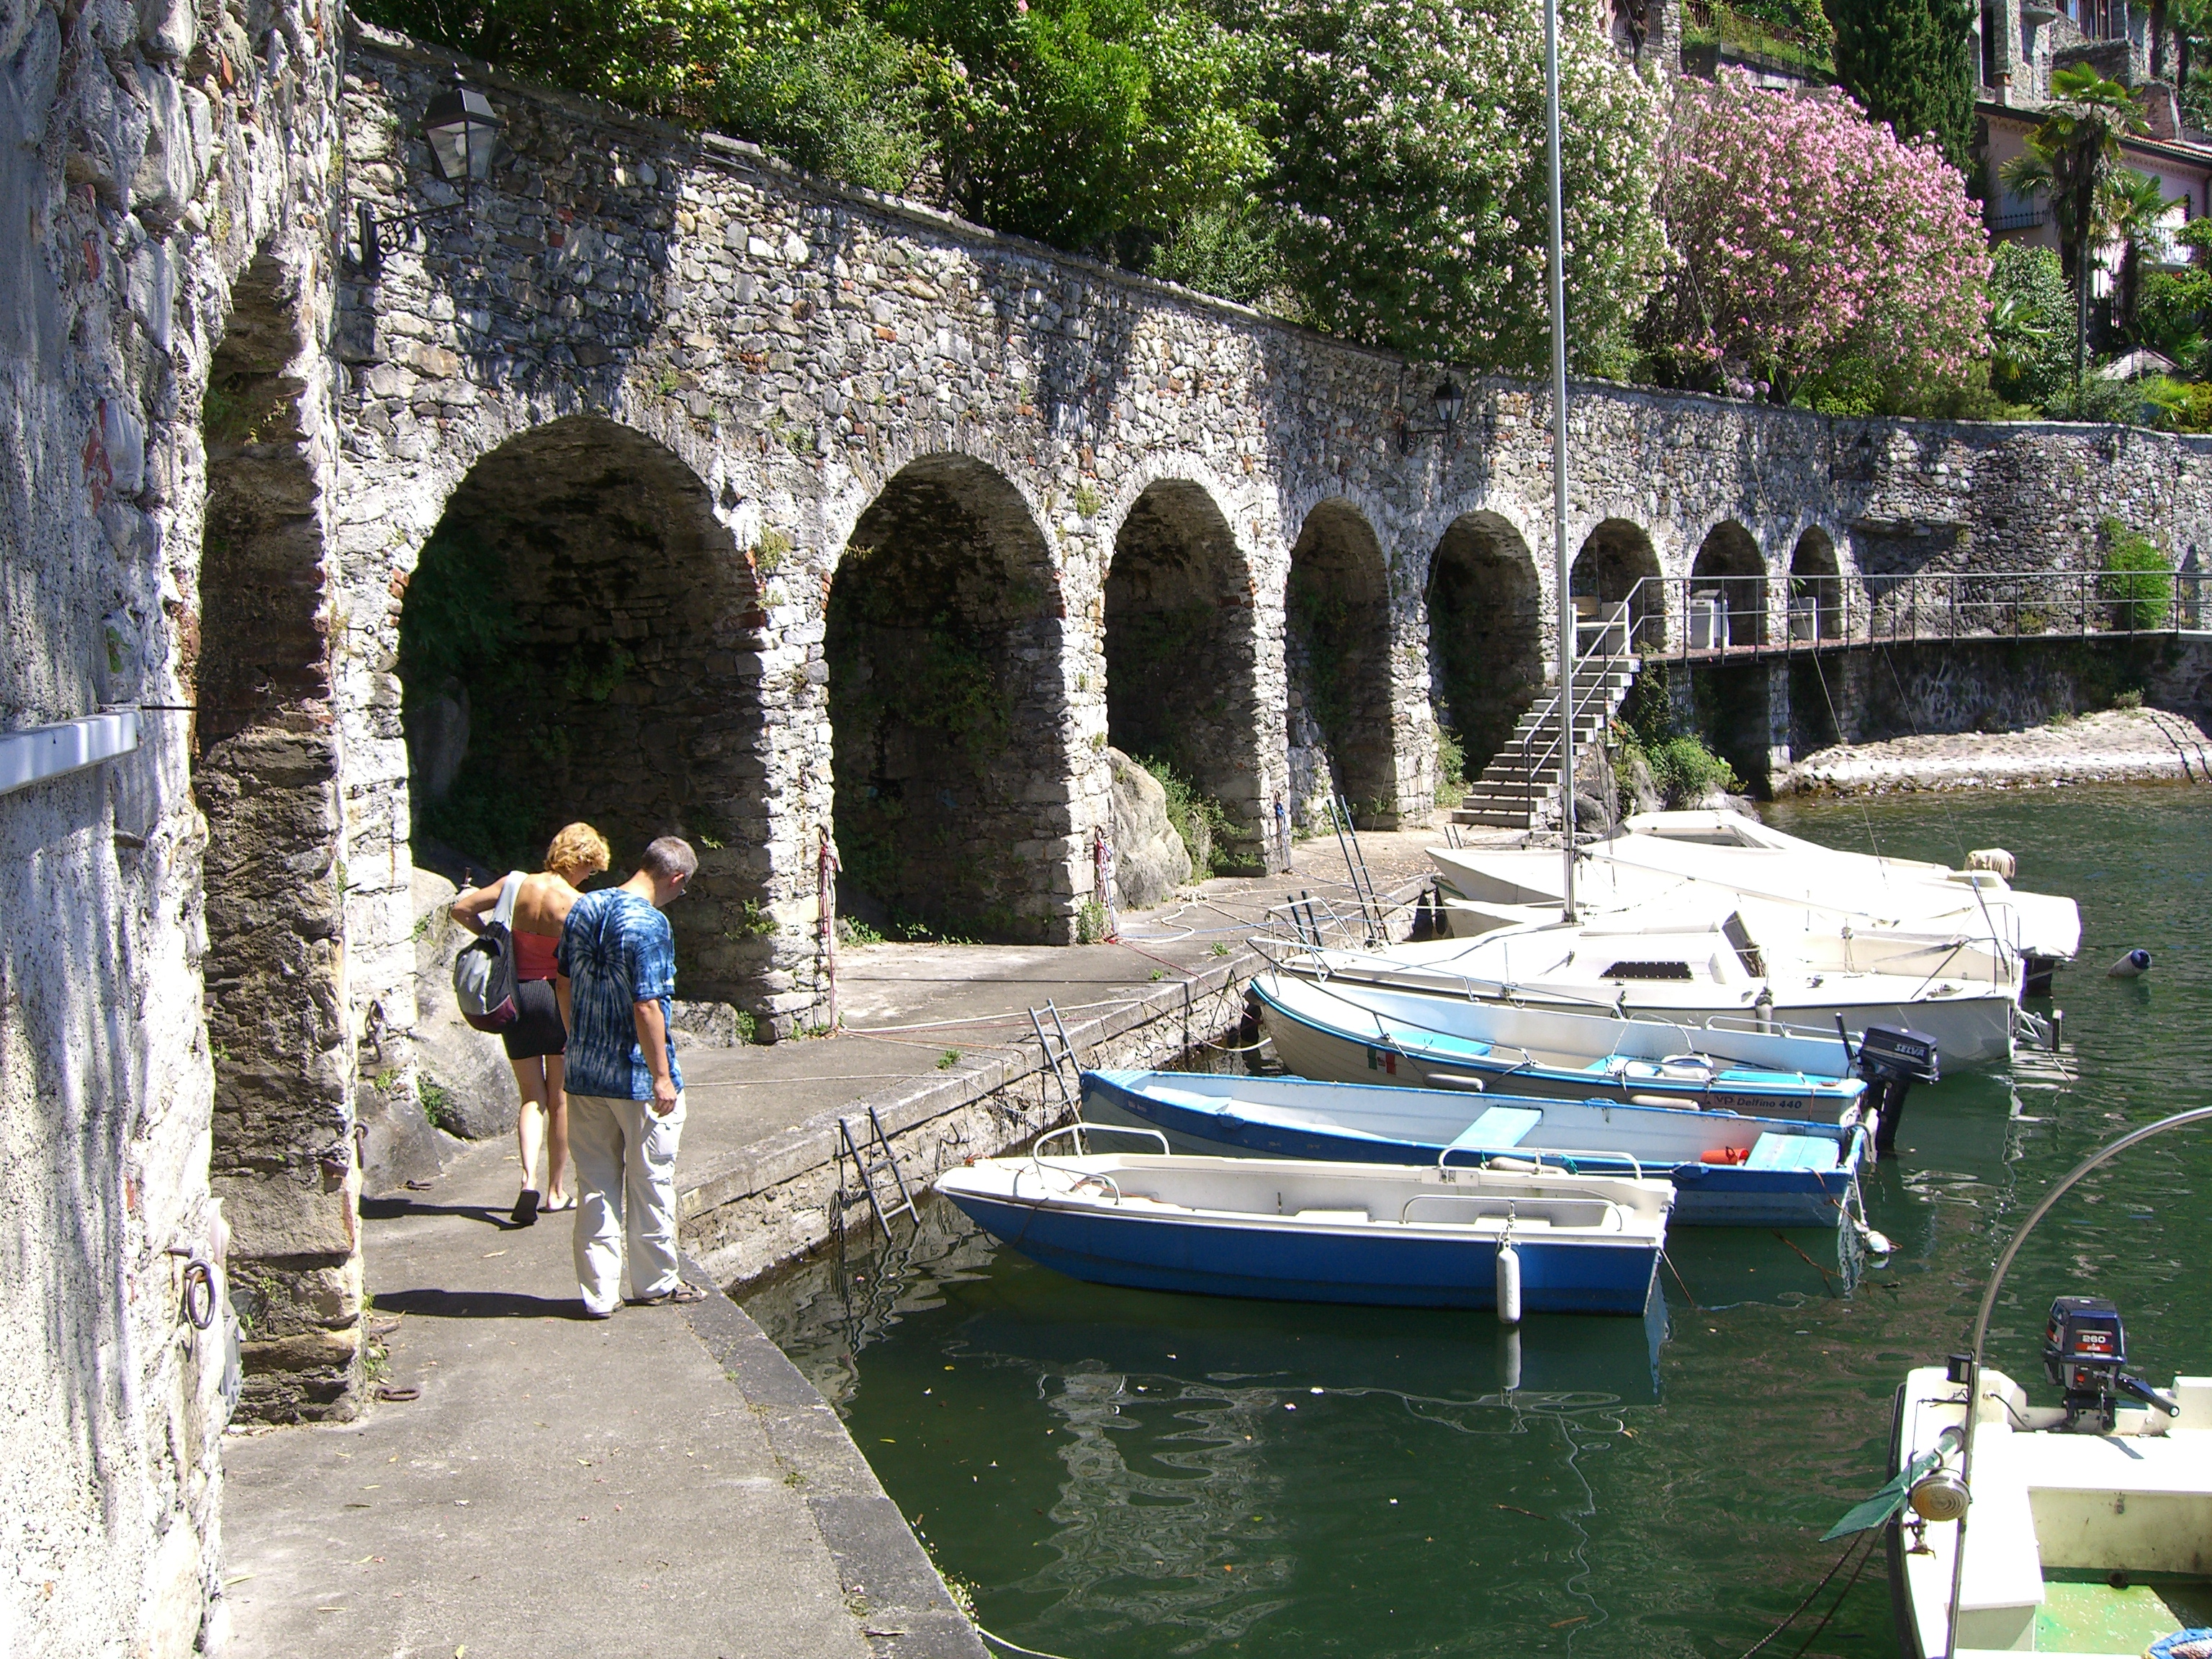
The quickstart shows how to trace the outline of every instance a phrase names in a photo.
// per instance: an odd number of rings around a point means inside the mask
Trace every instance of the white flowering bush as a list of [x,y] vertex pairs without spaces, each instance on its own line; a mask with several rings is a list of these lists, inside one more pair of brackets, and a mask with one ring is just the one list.
[[[1265,27],[1282,42],[1278,187],[1287,216],[1279,243],[1289,280],[1317,327],[1414,355],[1490,369],[1530,372],[1548,362],[1547,194],[1542,12],[1538,0],[1351,0],[1323,9],[1293,0],[1265,0]],[[1583,369],[1604,363],[1652,293],[1663,269],[1663,238],[1650,198],[1663,108],[1652,86],[1608,44],[1599,10],[1586,0],[1562,0],[1560,59],[1565,265],[1571,348]]]

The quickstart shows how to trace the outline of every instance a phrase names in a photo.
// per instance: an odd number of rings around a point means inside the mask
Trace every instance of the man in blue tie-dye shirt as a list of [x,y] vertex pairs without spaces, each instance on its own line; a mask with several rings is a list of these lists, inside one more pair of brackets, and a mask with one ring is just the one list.
[[704,1292],[681,1279],[678,1254],[674,1164],[685,1109],[669,1023],[675,979],[672,932],[662,909],[682,894],[696,867],[696,856],[685,841],[666,836],[651,842],[640,869],[621,886],[584,894],[568,913],[556,951],[568,1037],[565,1058],[570,1150],[580,1188],[573,1249],[586,1313],[606,1318],[618,1305],[625,1239],[633,1303],[696,1302]]

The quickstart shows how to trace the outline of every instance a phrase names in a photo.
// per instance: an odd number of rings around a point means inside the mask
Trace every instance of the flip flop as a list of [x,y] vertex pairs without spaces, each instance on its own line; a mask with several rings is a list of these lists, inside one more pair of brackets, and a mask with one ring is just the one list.
[[542,1200],[537,1189],[524,1188],[518,1197],[511,1212],[511,1224],[517,1227],[526,1227],[534,1224]]
[[540,1206],[541,1212],[546,1213],[571,1211],[576,1207],[576,1200],[574,1194],[565,1194],[557,1198],[548,1198]]

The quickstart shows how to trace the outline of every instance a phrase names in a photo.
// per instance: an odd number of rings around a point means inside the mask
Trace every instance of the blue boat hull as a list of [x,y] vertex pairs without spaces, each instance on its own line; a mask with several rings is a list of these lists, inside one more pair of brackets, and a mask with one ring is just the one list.
[[[1084,1078],[1084,1113],[1092,1121],[1152,1127],[1165,1133],[1173,1150],[1203,1154],[1397,1164],[1434,1164],[1444,1148],[1441,1144],[1253,1121],[1165,1102],[1121,1086],[1096,1073]],[[1645,1165],[1641,1173],[1676,1185],[1671,1224],[1833,1229],[1839,1222],[1856,1175],[1855,1164],[1828,1170],[1761,1170],[1692,1163],[1665,1168]],[[1574,1167],[1587,1173],[1628,1174],[1630,1162],[1577,1156]]]
[[[953,1200],[985,1230],[1030,1260],[1082,1280],[1133,1288],[1268,1300],[1482,1310],[1495,1308],[1495,1245],[1476,1239],[1383,1238],[1244,1229],[1230,1223],[1052,1209],[955,1193]],[[1523,1310],[1528,1312],[1642,1315],[1651,1295],[1660,1251],[1651,1242],[1564,1244],[1517,1237]]]

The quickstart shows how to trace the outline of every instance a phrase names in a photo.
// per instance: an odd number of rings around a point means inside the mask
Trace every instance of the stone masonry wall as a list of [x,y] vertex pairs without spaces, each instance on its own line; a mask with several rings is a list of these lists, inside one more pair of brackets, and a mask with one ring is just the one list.
[[[0,1644],[24,1656],[179,1656],[222,1640],[219,1438],[228,1412],[222,1309],[204,1333],[184,1317],[187,1264],[224,1261],[223,1226],[210,1187],[210,1128],[218,1093],[200,972],[211,932],[210,826],[194,795],[202,611],[201,544],[210,466],[201,433],[204,395],[246,271],[261,268],[298,348],[264,365],[287,382],[279,447],[311,495],[330,475],[328,168],[334,147],[338,11],[316,0],[194,4],[189,0],[0,3],[0,726],[11,730],[138,707],[140,747],[116,762],[0,795],[0,1204],[9,1219],[0,1258],[0,1322],[13,1334],[0,1389]],[[319,527],[306,535],[307,611],[324,609]],[[324,1123],[321,1143],[351,1167],[345,1124]],[[332,1036],[347,1026],[341,981],[325,985]],[[262,1150],[283,1164],[289,1131],[278,1131]]]

